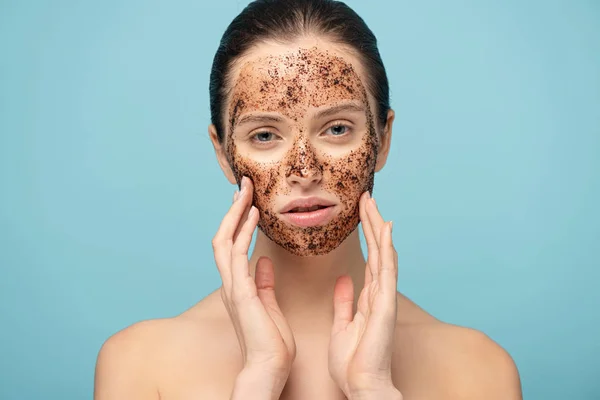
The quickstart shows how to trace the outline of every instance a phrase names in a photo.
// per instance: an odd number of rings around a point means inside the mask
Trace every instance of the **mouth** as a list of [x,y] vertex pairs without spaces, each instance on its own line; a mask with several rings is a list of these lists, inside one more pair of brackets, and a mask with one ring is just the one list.
[[296,207],[288,211],[288,213],[306,213],[315,211],[326,208],[329,206],[315,205],[315,206],[309,207]]
[[299,199],[291,202],[280,211],[282,217],[288,222],[297,226],[304,227],[318,226],[327,223],[335,213],[335,204],[326,200],[318,198],[309,198],[307,199]]

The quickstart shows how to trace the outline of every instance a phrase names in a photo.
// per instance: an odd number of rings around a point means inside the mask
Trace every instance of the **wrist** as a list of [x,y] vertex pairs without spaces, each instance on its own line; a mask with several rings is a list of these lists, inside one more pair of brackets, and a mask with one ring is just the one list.
[[403,400],[403,397],[401,393],[397,388],[392,385],[392,386],[374,390],[362,391],[354,393],[348,396],[348,400]]
[[264,370],[248,368],[244,368],[238,375],[235,380],[234,387],[231,396],[231,400],[271,400],[279,399],[287,380],[287,375],[271,373]]

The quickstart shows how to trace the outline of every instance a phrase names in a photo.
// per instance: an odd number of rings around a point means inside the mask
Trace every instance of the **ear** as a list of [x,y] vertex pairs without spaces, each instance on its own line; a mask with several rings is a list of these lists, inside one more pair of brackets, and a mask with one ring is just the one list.
[[228,180],[232,184],[237,184],[237,182],[234,175],[226,155],[223,144],[220,142],[215,125],[211,123],[208,128],[209,135],[213,145],[217,159],[222,170]]
[[392,136],[392,126],[395,116],[394,111],[390,109],[388,112],[386,121],[381,138],[377,159],[375,170],[375,172],[379,172],[383,167],[385,165],[390,148]]

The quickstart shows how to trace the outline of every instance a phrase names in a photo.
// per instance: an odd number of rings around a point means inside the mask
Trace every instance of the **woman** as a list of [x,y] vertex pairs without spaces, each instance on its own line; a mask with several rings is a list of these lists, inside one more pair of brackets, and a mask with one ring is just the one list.
[[[112,336],[103,346],[97,360],[95,399],[344,399],[521,399],[519,376],[510,355],[481,332],[440,322],[397,291],[397,257],[392,242],[392,222],[385,222],[371,197],[375,173],[384,166],[390,146],[394,113],[390,108],[387,77],[372,33],[359,16],[341,2],[326,0],[258,0],[246,7],[225,32],[213,63],[210,85],[212,123],[208,130],[220,165],[227,179],[240,188],[213,241],[214,257],[224,285],[178,317],[140,322]],[[368,248],[367,262],[362,254],[357,226],[361,221]],[[253,254],[247,259],[252,235],[259,226]]]

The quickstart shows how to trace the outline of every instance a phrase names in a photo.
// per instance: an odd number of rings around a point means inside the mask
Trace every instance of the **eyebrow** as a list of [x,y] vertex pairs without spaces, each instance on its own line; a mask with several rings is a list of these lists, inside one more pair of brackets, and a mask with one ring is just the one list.
[[364,112],[365,109],[364,105],[360,105],[352,103],[347,103],[331,107],[327,109],[320,111],[316,113],[314,118],[319,119],[332,116],[333,115],[344,112]]
[[[365,112],[365,106],[352,103],[347,103],[331,107],[320,111],[315,114],[314,118],[320,119],[344,112]],[[239,119],[235,125],[237,126],[249,123],[256,123],[260,124],[267,123],[278,123],[283,122],[283,118],[275,115],[246,115]]]
[[283,121],[283,118],[277,116],[269,115],[246,115],[241,118],[235,125],[241,125],[247,123],[278,123]]

